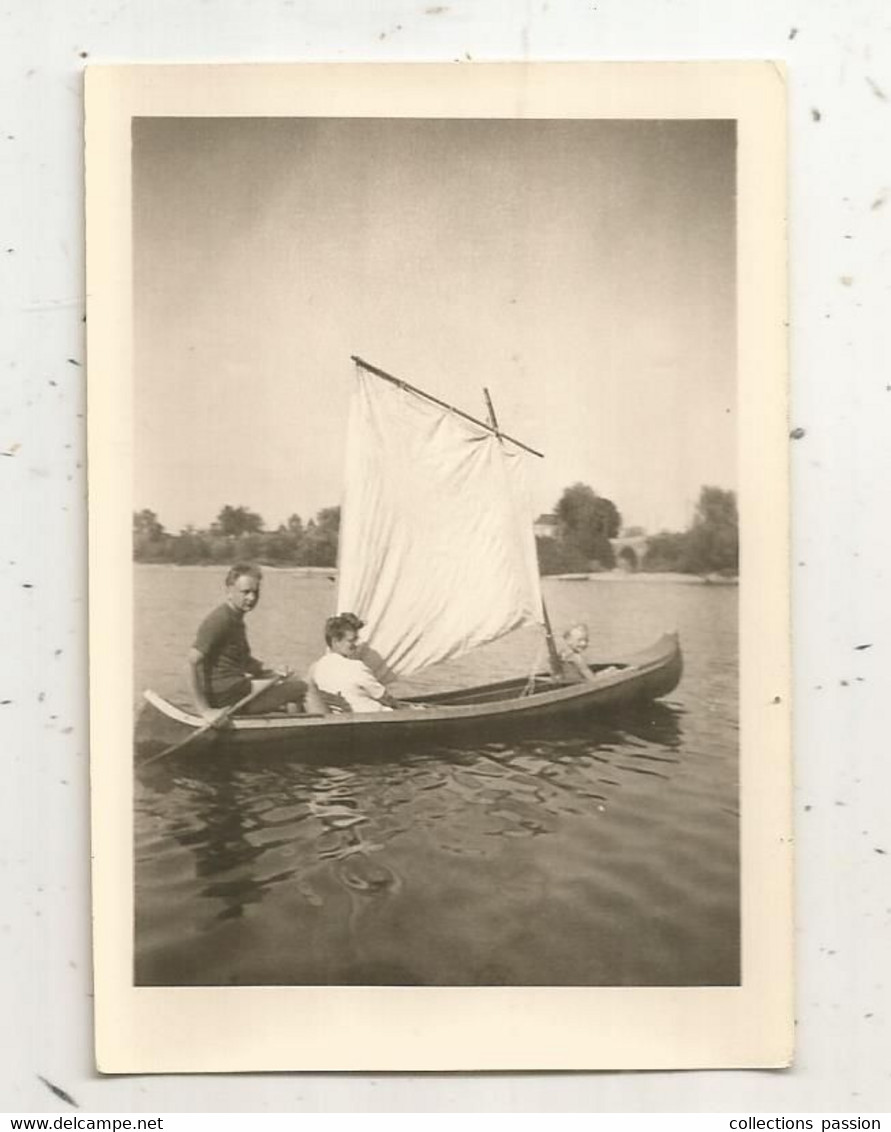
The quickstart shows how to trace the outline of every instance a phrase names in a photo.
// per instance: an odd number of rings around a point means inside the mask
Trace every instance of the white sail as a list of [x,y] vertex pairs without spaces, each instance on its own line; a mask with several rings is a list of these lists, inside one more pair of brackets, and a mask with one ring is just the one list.
[[347,439],[346,476],[340,531],[338,612],[354,611],[367,623],[363,635],[379,676],[405,675],[466,652],[523,626],[544,623],[531,513],[524,481],[526,455],[511,443],[412,392],[377,377],[358,366]]

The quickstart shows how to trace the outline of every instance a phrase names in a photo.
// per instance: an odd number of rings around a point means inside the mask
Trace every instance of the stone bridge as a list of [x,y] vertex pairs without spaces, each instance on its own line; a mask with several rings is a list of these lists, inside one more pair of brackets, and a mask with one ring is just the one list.
[[618,567],[632,570],[639,569],[646,551],[648,536],[644,535],[634,535],[632,536],[620,536],[609,540],[616,558],[616,563]]

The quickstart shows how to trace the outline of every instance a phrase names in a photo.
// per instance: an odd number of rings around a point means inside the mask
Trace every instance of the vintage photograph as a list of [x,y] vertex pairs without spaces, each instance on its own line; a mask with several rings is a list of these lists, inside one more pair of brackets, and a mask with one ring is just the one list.
[[134,982],[136,986],[362,985],[728,987],[740,984],[736,242],[736,122],[732,120],[498,120],[375,118],[134,117],[132,125],[133,419]]
[[661,1068],[787,1064],[791,1047],[791,918],[782,75],[768,63],[683,65],[96,67],[87,72],[87,217],[90,420],[92,804],[97,1056],[103,1072]]

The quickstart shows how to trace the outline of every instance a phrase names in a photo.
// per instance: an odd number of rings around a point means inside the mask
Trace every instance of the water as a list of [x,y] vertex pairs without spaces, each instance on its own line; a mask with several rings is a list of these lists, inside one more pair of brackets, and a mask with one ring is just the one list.
[[[488,743],[473,749],[436,748],[363,762],[309,766],[278,756],[219,761],[185,756],[137,773],[135,787],[137,985],[734,985],[739,979],[737,589],[665,582],[546,582],[546,596],[556,628],[582,618],[590,624],[593,659],[647,645],[666,628],[679,628],[685,655],[685,678],[669,699],[573,734]],[[187,699],[184,659],[200,618],[221,598],[221,570],[138,566],[136,573],[136,690],[151,686],[176,699]],[[331,579],[282,571],[266,573],[262,603],[247,621],[254,654],[303,669],[321,652],[321,628],[335,600]],[[525,674],[541,649],[535,633],[522,634],[401,687],[405,692]]]

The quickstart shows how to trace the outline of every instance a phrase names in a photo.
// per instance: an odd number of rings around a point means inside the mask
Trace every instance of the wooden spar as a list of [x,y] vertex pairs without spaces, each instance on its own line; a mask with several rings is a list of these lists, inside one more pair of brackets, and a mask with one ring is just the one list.
[[495,413],[494,406],[487,387],[483,387],[483,392],[485,397],[489,419],[489,426],[497,435],[501,436],[498,426],[497,418]]
[[542,595],[542,608],[545,633],[552,675],[556,677],[563,677],[563,666],[558,653],[546,604]]
[[498,424],[491,397],[487,387],[483,387],[483,390],[487,406],[490,424],[499,436],[501,435],[498,426]]
[[[542,594],[542,606],[543,622],[552,676],[559,677],[563,675],[563,667],[559,657],[546,604]],[[483,387],[491,428],[501,437],[497,419],[491,397],[487,388]]]
[[543,454],[510,436],[501,432],[497,428],[477,419],[428,393],[366,362],[361,358],[355,355],[351,355],[351,360],[366,371],[377,376],[419,396],[496,435],[501,439],[506,440],[527,452],[543,459]]

